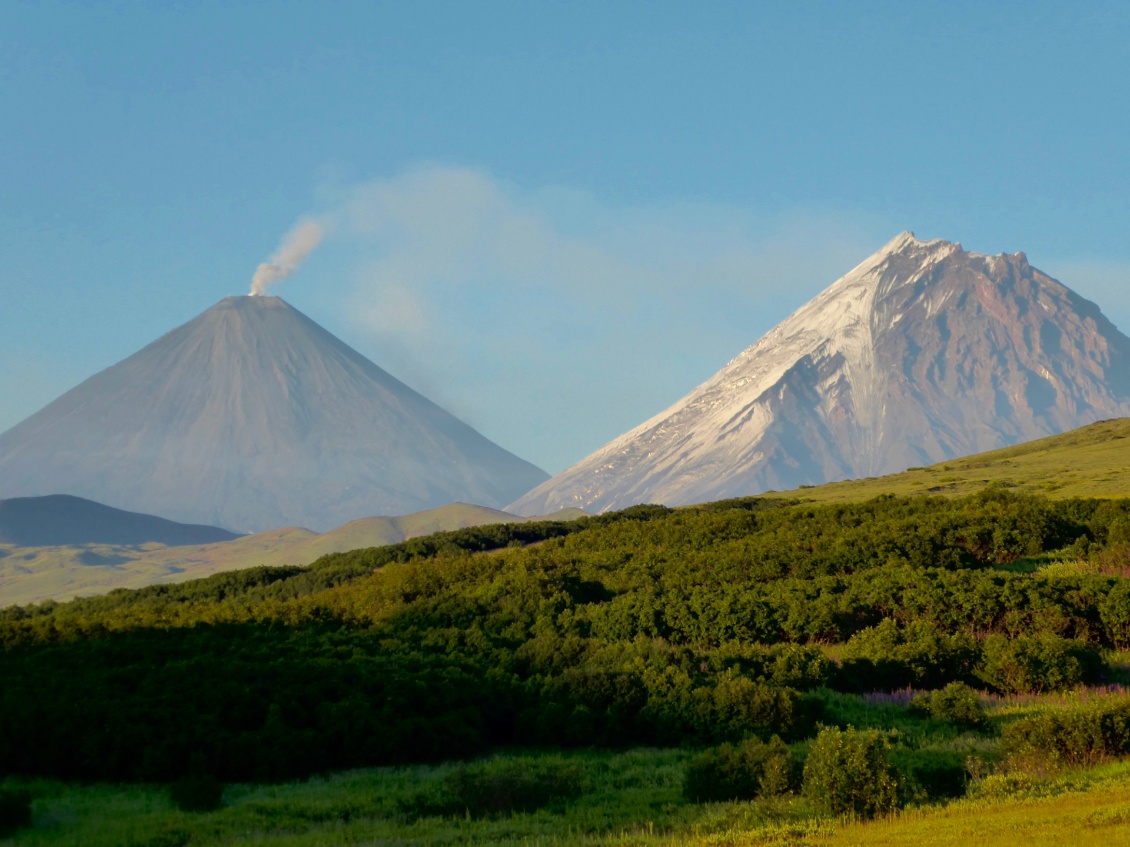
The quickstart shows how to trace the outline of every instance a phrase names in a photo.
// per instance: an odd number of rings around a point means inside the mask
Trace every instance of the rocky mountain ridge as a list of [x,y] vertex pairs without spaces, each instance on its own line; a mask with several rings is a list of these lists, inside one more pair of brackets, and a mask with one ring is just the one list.
[[891,472],[1018,443],[1130,413],[1130,341],[1104,317],[1098,307],[1030,265],[1023,253],[989,256],[964,251],[960,245],[942,240],[923,241],[908,232],[902,233],[776,327],[683,399],[506,507],[523,515],[572,506],[598,512],[647,501],[676,505]]

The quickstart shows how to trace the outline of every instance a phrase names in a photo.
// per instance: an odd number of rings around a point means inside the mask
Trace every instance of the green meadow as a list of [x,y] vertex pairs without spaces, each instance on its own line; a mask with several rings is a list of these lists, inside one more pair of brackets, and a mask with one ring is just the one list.
[[975,492],[990,484],[1002,485],[1012,490],[1058,498],[1079,497],[1130,497],[1130,419],[1116,419],[1101,422],[1063,434],[887,476],[827,484],[788,493],[809,502],[824,503],[862,500],[885,494],[905,496],[928,495],[962,496]]
[[1130,839],[1130,766],[1121,763],[1043,777],[985,777],[970,784],[970,797],[943,803],[914,805],[877,820],[865,821],[819,813],[802,797],[695,804],[684,799],[681,788],[689,751],[636,750],[617,754],[501,754],[497,760],[519,765],[534,758],[576,766],[583,774],[583,794],[555,807],[483,818],[468,815],[420,816],[406,810],[417,796],[432,789],[459,765],[347,771],[282,785],[227,785],[221,810],[197,813],[179,812],[165,787],[141,784],[70,784],[44,780],[18,782],[34,793],[33,825],[0,843],[52,847],[168,847],[192,845],[298,847],[329,845],[576,845],[823,845],[1069,845],[1105,847]]

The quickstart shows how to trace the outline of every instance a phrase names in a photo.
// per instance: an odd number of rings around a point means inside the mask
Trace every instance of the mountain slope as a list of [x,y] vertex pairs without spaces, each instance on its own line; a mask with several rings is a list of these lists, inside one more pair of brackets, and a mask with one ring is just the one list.
[[1082,497],[1130,498],[1130,419],[1125,418],[1099,422],[1062,434],[924,467],[916,467],[888,476],[836,482],[771,495],[815,503],[852,502],[887,494],[899,496],[922,495],[964,496],[983,490],[987,485],[995,484],[1017,492],[1045,495],[1053,499]]
[[90,544],[137,545],[152,543],[171,545],[206,544],[229,541],[238,538],[236,534],[211,526],[181,524],[151,515],[118,510],[89,500],[66,495],[51,495],[40,497],[0,499],[0,544],[31,546],[83,545]]
[[1097,420],[1130,414],[1130,342],[1092,304],[1028,264],[1023,254],[983,256],[942,240],[922,241],[904,232],[815,298],[680,401],[508,506],[521,515],[574,506],[597,512],[646,501],[675,505],[893,472],[1057,433]]
[[545,473],[501,448],[403,384],[280,299],[272,297],[229,297],[125,360],[85,381],[0,437],[0,497],[69,493],[127,509],[155,512],[178,521],[213,524],[246,532],[296,524],[323,530],[366,515],[407,513],[463,500],[498,507],[547,478]]

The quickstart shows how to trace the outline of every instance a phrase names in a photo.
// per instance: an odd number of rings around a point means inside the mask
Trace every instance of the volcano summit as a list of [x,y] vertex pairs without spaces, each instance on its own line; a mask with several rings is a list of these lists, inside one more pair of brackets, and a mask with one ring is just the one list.
[[278,297],[229,297],[126,359],[80,384],[0,437],[0,498],[66,493],[183,522],[211,524],[249,533],[296,524],[321,532],[360,517],[414,512],[459,500],[499,507],[548,478],[544,472],[506,451],[403,384]]
[[922,241],[904,232],[816,297],[675,405],[625,434],[507,507],[521,514],[542,514],[568,506],[597,512],[647,501],[677,505],[898,471],[1059,433],[1100,419],[1130,415],[1130,343],[1093,304],[1030,265],[1023,254],[981,256],[944,240]]

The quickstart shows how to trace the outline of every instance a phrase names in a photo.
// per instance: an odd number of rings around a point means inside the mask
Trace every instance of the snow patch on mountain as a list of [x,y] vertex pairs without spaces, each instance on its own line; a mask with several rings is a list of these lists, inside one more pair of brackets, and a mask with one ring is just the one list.
[[[1029,266],[1023,254],[988,256],[963,252],[961,245],[942,240],[922,241],[905,231],[794,313],[689,395],[510,505],[509,510],[531,515],[569,506],[602,510],[650,501],[676,504],[878,473],[1048,434],[1126,411],[1128,391],[1105,384],[1115,362],[1130,354],[1130,343],[1093,306]],[[1042,379],[1055,391],[1054,409],[1032,410],[1031,378]],[[1071,338],[1061,350],[1043,351],[1041,338]],[[1032,321],[1034,303],[1056,321]]]

